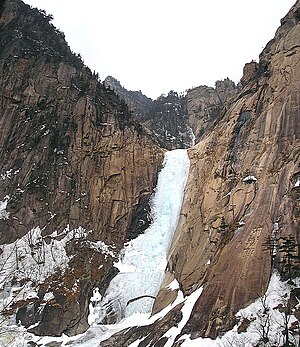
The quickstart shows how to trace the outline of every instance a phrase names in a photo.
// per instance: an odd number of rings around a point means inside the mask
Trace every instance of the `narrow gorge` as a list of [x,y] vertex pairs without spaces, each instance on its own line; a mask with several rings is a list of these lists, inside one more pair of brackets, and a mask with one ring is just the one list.
[[240,84],[227,79],[217,81],[214,88],[200,85],[180,94],[173,90],[153,101],[140,92],[128,91],[111,75],[102,82],[69,47],[62,33],[51,24],[51,16],[18,0],[4,0],[0,6],[0,82],[1,88],[0,131],[0,347],[148,347],[262,347],[299,346],[300,294],[299,238],[300,200],[300,0],[296,2],[284,18],[274,37],[263,50],[258,61],[246,62]]

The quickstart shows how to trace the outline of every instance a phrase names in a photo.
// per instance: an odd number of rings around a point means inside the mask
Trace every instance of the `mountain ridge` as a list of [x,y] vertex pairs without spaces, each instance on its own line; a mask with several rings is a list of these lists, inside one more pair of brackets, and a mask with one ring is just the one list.
[[207,131],[213,127],[220,117],[223,110],[231,99],[239,93],[239,87],[235,83],[228,78],[216,81],[215,88],[202,85],[187,90],[186,93],[178,93],[172,90],[166,95],[162,95],[155,100],[153,100],[143,95],[141,91],[129,91],[117,80],[111,76],[105,79],[104,84],[114,90],[117,95],[127,104],[135,119],[149,130],[157,140],[162,147],[170,150],[178,148],[188,148],[200,140]]

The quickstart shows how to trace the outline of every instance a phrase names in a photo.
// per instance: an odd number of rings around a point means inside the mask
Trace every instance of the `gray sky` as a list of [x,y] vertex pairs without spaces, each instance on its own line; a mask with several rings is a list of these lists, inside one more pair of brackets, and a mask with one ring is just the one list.
[[155,0],[24,0],[28,4],[43,9],[54,16],[53,24],[64,32],[71,49],[82,56],[87,66],[99,73],[102,81],[109,74],[118,79],[127,89],[140,90],[149,97],[155,98],[172,89],[179,92],[203,84],[213,86],[216,80],[228,77],[237,83],[241,77],[244,64],[254,59],[258,61],[258,55],[273,35],[280,24],[280,20],[297,0]]

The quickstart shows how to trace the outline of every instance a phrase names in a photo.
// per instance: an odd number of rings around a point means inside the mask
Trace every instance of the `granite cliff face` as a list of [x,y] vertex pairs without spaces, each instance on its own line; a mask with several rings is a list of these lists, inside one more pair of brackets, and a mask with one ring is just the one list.
[[115,91],[115,92],[120,98],[120,99],[124,100],[128,107],[132,112],[137,119],[143,115],[145,111],[151,107],[153,100],[144,95],[141,91],[134,91],[128,90],[122,86],[120,82],[113,77],[109,76],[105,78],[104,83],[105,86],[110,88]]
[[[1,261],[6,271],[0,282],[8,284],[8,291],[19,290],[4,312],[9,315],[15,313],[25,326],[35,325],[32,332],[42,335],[76,334],[86,330],[89,298],[95,284],[103,291],[116,270],[112,266],[125,241],[136,236],[149,224],[147,211],[149,197],[156,184],[157,174],[162,164],[163,152],[144,128],[132,119],[126,105],[110,90],[105,87],[70,49],[64,40],[64,36],[49,23],[50,16],[31,8],[18,0],[8,0],[1,3],[0,36],[1,131],[0,140],[1,173],[0,188],[1,211],[0,222]],[[22,296],[22,288],[26,283],[36,294],[32,296]],[[51,265],[46,259],[49,252],[51,260]],[[6,269],[5,264],[11,265]]]
[[137,119],[148,128],[152,130],[157,138],[161,146],[168,149],[184,148],[188,148],[194,143],[194,135],[188,123],[187,107],[186,102],[186,97],[174,91],[170,91],[167,95],[162,95],[156,100],[154,100],[150,108],[145,111],[146,112]]
[[[259,64],[253,62],[246,65],[242,80],[243,88],[231,103],[212,131],[207,133],[197,146],[189,150],[191,169],[180,220],[169,255],[168,268],[165,280],[167,284],[174,276],[179,282],[184,293],[188,294],[203,285],[204,289],[192,312],[191,316],[182,333],[190,333],[194,336],[204,336],[215,337],[232,327],[235,321],[234,314],[265,292],[270,276],[270,258],[264,250],[264,242],[274,229],[274,224],[278,223],[280,236],[292,235],[299,240],[299,189],[295,184],[299,176],[300,130],[298,124],[300,113],[300,99],[299,88],[300,80],[299,67],[300,29],[299,20],[300,2],[298,1],[282,22],[281,26],[261,54]],[[162,288],[155,305],[154,311],[159,310],[167,304],[172,295]]]
[[[188,295],[203,287],[203,291],[196,303],[187,322],[179,333],[172,346],[181,346],[180,336],[189,335],[192,339],[200,336],[215,338],[230,330],[237,321],[235,313],[265,293],[271,274],[271,258],[265,247],[266,240],[274,235],[278,238],[290,235],[299,243],[300,189],[300,129],[298,125],[300,117],[300,65],[300,1],[298,0],[289,13],[283,18],[274,38],[267,45],[261,54],[259,63],[252,62],[246,65],[241,83],[242,89],[238,95],[232,87],[232,97],[213,124],[213,128],[207,127],[203,135],[201,129],[206,126],[200,125],[196,134],[202,140],[189,151],[191,167],[180,218],[169,253],[165,278],[155,302],[152,313],[157,313],[174,301],[179,290]],[[177,327],[182,318],[181,306],[177,305],[165,317],[146,327],[138,327],[122,332],[103,342],[100,346],[112,346],[116,344],[127,346],[133,341],[142,339],[138,346],[164,346],[168,340],[167,332],[172,327]],[[277,253],[273,266],[282,272],[282,254]],[[211,89],[211,104],[213,110],[218,108],[215,92]],[[179,289],[173,291],[170,285],[175,279],[179,282]],[[189,92],[201,95],[203,87]],[[202,107],[190,104],[189,111]]]
[[213,129],[214,124],[218,122],[221,116],[225,113],[231,99],[239,93],[239,89],[234,82],[227,78],[224,80],[216,81],[215,88],[205,86],[201,86],[188,90],[186,96],[187,102],[188,122],[193,131],[195,137],[195,141],[197,144],[203,136]]

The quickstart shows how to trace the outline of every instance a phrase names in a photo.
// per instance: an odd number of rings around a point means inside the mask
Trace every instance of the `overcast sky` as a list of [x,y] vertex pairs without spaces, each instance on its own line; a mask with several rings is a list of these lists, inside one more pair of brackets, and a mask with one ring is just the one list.
[[259,54],[267,43],[273,37],[281,19],[295,2],[294,0],[150,0],[24,0],[28,4],[43,9],[54,16],[53,24],[63,32],[72,50],[81,55],[89,67],[99,73],[102,81],[108,74],[118,79],[127,89],[140,90],[149,97],[155,98],[172,89],[179,92],[203,84],[213,86],[216,80],[228,77],[237,83],[241,77],[244,64],[253,60],[258,61]]

